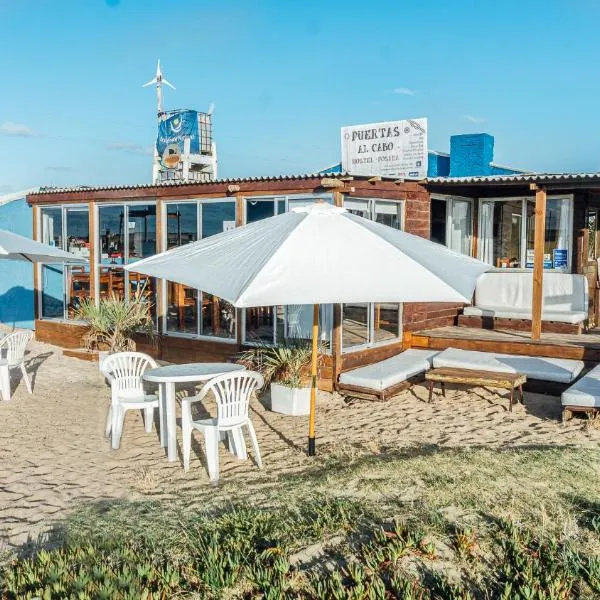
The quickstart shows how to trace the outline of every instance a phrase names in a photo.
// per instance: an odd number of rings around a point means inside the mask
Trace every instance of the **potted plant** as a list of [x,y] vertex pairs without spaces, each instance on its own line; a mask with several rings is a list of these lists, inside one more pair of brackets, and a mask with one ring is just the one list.
[[309,343],[286,343],[275,347],[261,346],[247,350],[241,356],[239,362],[248,368],[260,372],[265,379],[265,385],[270,384],[271,404],[271,410],[288,415],[308,415],[310,410],[310,373],[312,349]]
[[136,345],[133,337],[136,332],[146,334],[149,338],[153,338],[153,320],[151,314],[151,303],[148,297],[144,292],[144,286],[139,286],[128,302],[124,299],[111,292],[108,297],[102,299],[96,304],[92,298],[83,299],[75,312],[75,318],[85,322],[89,325],[89,329],[83,338],[83,344],[89,350],[99,351],[99,368],[101,369],[103,360],[109,354],[126,351],[135,351]]

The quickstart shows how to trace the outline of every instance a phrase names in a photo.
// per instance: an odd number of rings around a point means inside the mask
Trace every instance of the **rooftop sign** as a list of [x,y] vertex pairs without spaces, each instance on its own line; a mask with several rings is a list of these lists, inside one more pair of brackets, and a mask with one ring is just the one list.
[[412,119],[342,127],[341,133],[342,153],[342,170],[354,175],[396,177],[406,179],[424,179],[427,175],[427,118]]

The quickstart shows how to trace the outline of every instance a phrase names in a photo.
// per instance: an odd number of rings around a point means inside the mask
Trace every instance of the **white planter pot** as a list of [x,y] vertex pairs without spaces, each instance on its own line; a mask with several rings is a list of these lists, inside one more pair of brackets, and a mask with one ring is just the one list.
[[298,388],[290,388],[273,382],[270,387],[271,399],[271,411],[293,416],[308,415],[310,411],[310,387]]

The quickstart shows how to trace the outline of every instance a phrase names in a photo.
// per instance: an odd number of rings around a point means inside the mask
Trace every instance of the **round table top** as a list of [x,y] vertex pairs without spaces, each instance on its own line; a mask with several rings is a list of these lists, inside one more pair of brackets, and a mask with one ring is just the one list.
[[245,370],[243,365],[228,363],[191,363],[189,364],[176,364],[159,367],[146,371],[143,376],[144,380],[151,382],[163,383],[170,382],[190,382],[203,381],[227,373]]

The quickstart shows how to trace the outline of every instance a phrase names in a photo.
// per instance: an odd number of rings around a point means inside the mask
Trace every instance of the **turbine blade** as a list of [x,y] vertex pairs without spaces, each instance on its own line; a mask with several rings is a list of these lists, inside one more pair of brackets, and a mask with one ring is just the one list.
[[157,81],[157,79],[155,77],[154,79],[148,82],[141,87],[146,87],[156,83]]
[[170,87],[175,90],[176,88],[169,82],[165,79],[163,77],[162,82]]

